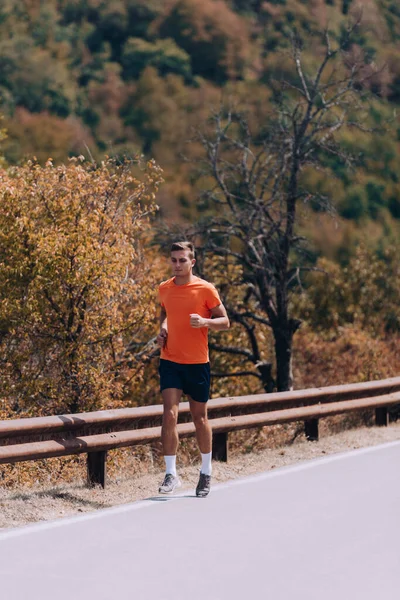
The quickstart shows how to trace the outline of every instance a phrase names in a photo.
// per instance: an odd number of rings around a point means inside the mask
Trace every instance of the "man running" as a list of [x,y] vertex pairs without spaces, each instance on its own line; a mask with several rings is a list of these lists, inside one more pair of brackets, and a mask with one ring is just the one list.
[[170,257],[173,277],[159,285],[159,294],[161,306],[160,323],[160,331],[157,337],[157,342],[161,348],[161,356],[159,369],[161,390],[163,402],[162,444],[166,468],[164,480],[159,489],[160,493],[170,493],[182,485],[176,471],[176,456],[179,440],[177,430],[178,408],[183,392],[188,396],[192,418],[196,429],[196,436],[202,459],[199,481],[196,490],[196,496],[206,497],[210,490],[212,466],[212,432],[207,415],[207,402],[209,398],[210,380],[210,369],[208,347],[208,329],[217,330],[229,329],[230,324],[227,314],[216,289],[212,284],[194,275],[193,268],[195,263],[194,248],[192,243],[186,241],[172,244]]

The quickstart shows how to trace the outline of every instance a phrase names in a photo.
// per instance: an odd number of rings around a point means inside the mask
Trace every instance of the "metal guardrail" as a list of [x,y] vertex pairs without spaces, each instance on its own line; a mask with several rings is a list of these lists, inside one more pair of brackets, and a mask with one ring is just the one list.
[[[110,410],[75,414],[0,421],[0,464],[87,453],[88,484],[100,483],[105,488],[106,476],[106,454],[108,450],[160,441],[161,435],[162,405]],[[213,399],[209,401],[209,418],[213,433],[213,459],[226,461],[228,457],[228,434],[231,431],[304,420],[306,437],[310,440],[318,440],[318,419],[328,416],[360,410],[375,409],[375,421],[377,425],[388,425],[388,407],[400,404],[400,377],[385,380],[267,394]],[[189,403],[184,401],[180,406],[178,429],[181,438],[195,436],[194,424],[186,421],[190,414]]]

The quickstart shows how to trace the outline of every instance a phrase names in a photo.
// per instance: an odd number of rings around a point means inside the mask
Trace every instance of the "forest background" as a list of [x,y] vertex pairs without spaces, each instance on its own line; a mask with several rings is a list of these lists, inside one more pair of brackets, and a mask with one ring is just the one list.
[[[339,155],[330,157],[321,169],[305,169],[300,175],[305,186],[328,204],[304,202],[298,215],[297,230],[307,242],[304,251],[304,271],[292,292],[289,311],[302,325],[293,337],[293,386],[300,388],[367,380],[397,375],[400,321],[399,293],[400,159],[400,129],[396,111],[400,98],[400,9],[394,0],[273,0],[168,0],[20,0],[4,0],[0,7],[0,111],[3,116],[0,226],[1,346],[1,417],[6,418],[159,402],[155,337],[157,326],[157,283],[168,277],[168,239],[160,230],[165,222],[181,235],[218,208],[202,198],[202,184],[193,172],[193,163],[200,159],[203,147],[193,133],[203,129],[210,115],[226,98],[246,107],[255,130],[262,130],[273,103],[277,81],[296,77],[291,48],[293,31],[304,40],[303,62],[312,71],[322,55],[321,34],[328,26],[333,40],[339,40],[350,20],[362,19],[348,53],[362,61],[369,75],[363,85],[371,96],[365,108],[369,133],[358,129],[339,131],[336,139],[356,158],[349,169]],[[213,371],[212,392],[213,397],[263,392],[262,366],[275,366],[273,335],[254,298],[250,300],[241,268],[231,262],[199,253],[199,273],[215,282],[228,306],[243,307],[249,300],[254,318],[251,325],[234,319],[231,330],[211,337]]]

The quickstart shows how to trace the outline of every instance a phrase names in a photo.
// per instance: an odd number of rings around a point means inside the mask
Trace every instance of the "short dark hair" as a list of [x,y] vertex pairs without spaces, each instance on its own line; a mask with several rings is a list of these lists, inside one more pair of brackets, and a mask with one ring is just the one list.
[[195,251],[193,243],[188,241],[182,241],[178,242],[174,242],[171,246],[171,252],[175,251],[188,250],[190,259],[193,259],[195,256]]

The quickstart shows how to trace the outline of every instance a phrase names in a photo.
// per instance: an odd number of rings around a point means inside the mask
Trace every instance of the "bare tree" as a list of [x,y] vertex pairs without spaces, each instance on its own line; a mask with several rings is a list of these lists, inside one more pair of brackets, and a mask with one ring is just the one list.
[[[280,81],[270,117],[262,130],[252,131],[251,116],[233,107],[221,109],[210,118],[210,128],[198,135],[206,154],[201,173],[213,182],[203,194],[203,199],[215,208],[213,216],[201,220],[195,230],[201,238],[204,251],[229,257],[243,267],[246,291],[241,308],[229,307],[231,319],[240,323],[247,331],[252,349],[247,358],[256,365],[265,389],[272,390],[271,367],[260,359],[259,345],[255,333],[257,321],[267,322],[273,331],[276,365],[276,387],[278,391],[290,390],[293,384],[292,367],[292,342],[301,322],[290,314],[290,294],[301,281],[302,271],[309,268],[301,259],[303,241],[296,230],[300,202],[312,201],[327,208],[330,204],[329,199],[317,195],[301,185],[301,172],[305,167],[324,168],[327,156],[334,156],[348,166],[352,159],[341,147],[335,135],[343,127],[357,127],[363,129],[361,113],[368,79],[372,75],[360,56],[352,52],[352,37],[359,26],[359,22],[350,26],[334,48],[328,32],[323,34],[324,51],[317,69],[311,74],[304,68],[302,42],[293,36],[292,51],[294,74],[292,81]],[[235,353],[239,349],[215,347],[220,350]],[[250,310],[248,306],[250,300],[258,311]]]

